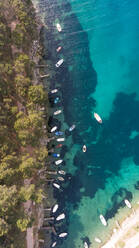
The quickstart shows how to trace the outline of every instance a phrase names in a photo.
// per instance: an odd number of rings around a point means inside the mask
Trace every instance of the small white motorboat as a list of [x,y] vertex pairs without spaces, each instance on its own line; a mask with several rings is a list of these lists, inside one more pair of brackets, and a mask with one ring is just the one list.
[[63,48],[60,46],[55,50],[58,52]]
[[97,243],[101,243],[102,242],[99,238],[95,237],[95,240]]
[[61,220],[65,218],[65,214],[63,213],[59,215],[56,219],[57,221]]
[[58,138],[57,140],[58,142],[62,142],[65,141],[65,138]]
[[59,67],[63,64],[64,60],[62,59],[61,59],[54,65],[57,67]]
[[53,132],[57,130],[57,126],[54,126],[51,130],[51,132]]
[[86,241],[84,243],[84,248],[89,248],[89,247]]
[[55,89],[51,90],[52,95],[53,93],[57,93],[58,91],[58,89]]
[[82,150],[84,152],[86,152],[87,148],[86,145],[83,145]]
[[101,221],[104,226],[107,226],[107,223],[103,215],[101,215],[99,216]]
[[102,123],[102,119],[101,118],[98,114],[94,112],[94,118],[100,123]]
[[56,178],[60,181],[64,181],[64,179],[65,178],[61,177]]
[[131,209],[132,207],[130,202],[126,199],[124,201],[127,207]]
[[58,236],[61,238],[63,238],[67,236],[69,234],[65,232],[64,233],[60,233]]
[[62,175],[66,175],[66,172],[62,170],[59,170],[58,173]]
[[56,246],[57,242],[55,242],[57,241],[53,242],[51,246],[52,248]]
[[64,161],[62,160],[58,160],[54,162],[56,163],[54,164],[58,165],[62,163]]
[[73,124],[69,129],[70,132],[74,130],[76,126]]
[[56,183],[53,183],[53,186],[58,189],[60,189],[60,185]]
[[52,213],[55,213],[57,211],[59,206],[57,205],[59,204],[55,204],[52,209]]
[[58,31],[61,32],[62,30],[62,28],[60,24],[58,22],[56,25]]
[[62,113],[62,110],[58,110],[54,112],[54,115],[58,115],[58,114]]

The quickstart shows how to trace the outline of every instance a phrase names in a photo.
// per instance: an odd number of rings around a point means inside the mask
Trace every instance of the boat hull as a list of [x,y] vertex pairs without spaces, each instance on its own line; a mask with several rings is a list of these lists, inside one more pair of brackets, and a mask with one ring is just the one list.
[[102,120],[100,116],[96,113],[94,113],[94,117],[101,125],[102,121]]

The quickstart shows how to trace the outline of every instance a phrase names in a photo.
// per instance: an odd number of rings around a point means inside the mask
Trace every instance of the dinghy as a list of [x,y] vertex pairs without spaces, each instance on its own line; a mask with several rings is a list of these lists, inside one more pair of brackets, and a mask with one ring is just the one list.
[[82,151],[85,152],[86,152],[87,148],[86,145],[83,145]]
[[53,132],[57,130],[57,126],[54,126],[51,130],[51,132]]
[[108,225],[107,224],[107,223],[103,215],[101,215],[99,216],[101,221],[104,226]]
[[126,199],[124,201],[127,207],[131,209],[132,207],[130,202]]
[[61,177],[56,178],[60,181],[64,181],[64,179],[65,178]]
[[58,22],[56,25],[58,31],[61,32],[62,30],[61,26]]
[[65,138],[58,138],[57,140],[58,142],[62,142],[65,141]]
[[56,153],[52,154],[52,156],[58,158],[56,157],[60,157],[60,154]]
[[74,130],[76,126],[73,124],[69,129],[70,132]]
[[61,148],[63,145],[64,144],[59,144],[55,147],[57,148]]
[[53,183],[53,186],[58,189],[60,189],[60,185],[56,183]]
[[94,112],[94,118],[100,123],[102,123],[102,119],[101,118],[98,114]]
[[60,59],[55,65],[57,68],[61,66],[63,64],[64,60],[62,59]]
[[53,242],[51,246],[52,248],[56,246],[57,242]]
[[57,211],[59,206],[57,205],[59,204],[55,204],[52,209],[52,213],[55,213]]
[[84,248],[89,248],[89,247],[86,241],[84,243]]
[[54,101],[55,104],[57,104],[60,100],[59,96],[58,98],[57,96]]
[[99,238],[95,237],[95,240],[97,243],[101,243],[102,242]]
[[58,132],[55,132],[55,135],[59,136],[64,134],[64,133],[60,131],[56,131]]
[[57,221],[61,220],[65,218],[65,214],[63,213],[59,215],[56,219]]
[[53,94],[58,92],[58,89],[55,89],[51,90],[51,93]]
[[66,172],[62,170],[59,170],[58,173],[62,175],[66,175]]
[[55,50],[58,52],[63,48],[60,46]]
[[58,236],[61,238],[63,238],[67,236],[69,234],[65,232],[64,233],[60,233]]
[[54,162],[56,163],[54,164],[58,165],[62,163],[64,161],[62,160],[58,160]]
[[58,115],[58,114],[62,113],[62,110],[58,110],[54,112],[54,115]]

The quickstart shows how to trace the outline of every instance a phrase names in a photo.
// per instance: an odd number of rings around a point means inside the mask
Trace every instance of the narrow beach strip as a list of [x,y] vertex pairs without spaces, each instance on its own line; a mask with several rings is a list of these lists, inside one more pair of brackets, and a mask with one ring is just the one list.
[[[111,248],[118,247],[117,245],[121,243],[123,243],[124,246],[122,247],[131,248],[131,242],[132,244],[132,248],[134,247],[138,247],[139,243],[139,233],[134,232],[133,229],[136,229],[139,224],[139,209],[138,209],[133,213],[132,211],[132,214],[124,220],[122,224],[121,223],[121,227],[118,231],[116,228],[116,232],[112,234],[112,235],[108,242],[100,248]],[[131,237],[132,233],[134,235]],[[132,243],[133,241],[134,239],[134,243]]]

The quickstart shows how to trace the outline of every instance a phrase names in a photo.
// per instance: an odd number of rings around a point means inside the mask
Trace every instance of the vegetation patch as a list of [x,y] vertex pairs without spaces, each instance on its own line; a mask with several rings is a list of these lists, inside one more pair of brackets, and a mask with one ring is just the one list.
[[44,139],[46,135],[43,130],[44,120],[42,116],[41,107],[47,104],[47,98],[42,85],[34,84],[34,73],[35,63],[30,57],[30,52],[33,45],[33,41],[38,39],[37,28],[35,13],[33,6],[30,0],[5,0],[0,2],[0,114],[0,199],[0,247],[5,248],[19,248],[26,247],[25,240],[26,232],[27,228],[33,225],[35,218],[32,211],[33,207],[41,203],[43,196],[43,190],[41,186],[38,170],[44,167],[46,158],[48,153],[46,147],[42,144],[41,139]]

